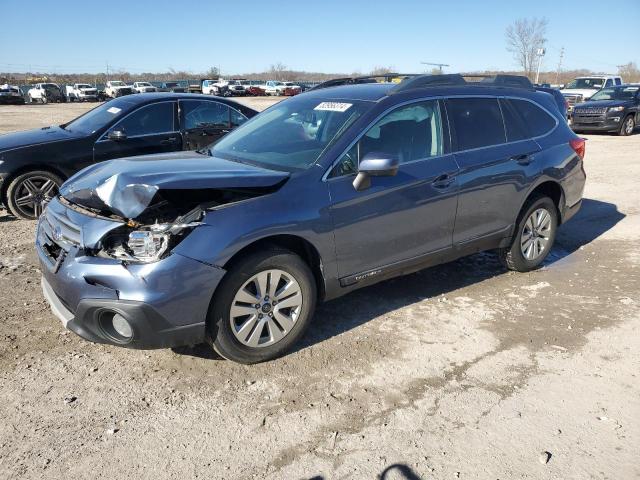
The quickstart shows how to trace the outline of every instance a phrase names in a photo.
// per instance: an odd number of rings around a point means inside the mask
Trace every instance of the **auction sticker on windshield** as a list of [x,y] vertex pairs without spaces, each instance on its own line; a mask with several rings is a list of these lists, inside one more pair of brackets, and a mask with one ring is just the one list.
[[314,110],[323,111],[327,111],[344,112],[353,105],[349,103],[331,102],[322,102],[314,108]]
[[115,114],[119,113],[122,110],[119,108],[115,107],[111,107],[106,110],[110,113]]

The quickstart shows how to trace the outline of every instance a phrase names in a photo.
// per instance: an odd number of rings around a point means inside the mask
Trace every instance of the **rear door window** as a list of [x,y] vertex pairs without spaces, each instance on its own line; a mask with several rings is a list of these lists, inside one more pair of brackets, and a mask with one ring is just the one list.
[[229,128],[230,116],[230,110],[228,106],[214,101],[181,100],[181,107],[184,120],[184,130],[187,131],[196,129],[211,128]]
[[512,106],[522,119],[529,133],[530,137],[537,137],[542,136],[550,132],[555,127],[557,123],[556,119],[540,107],[529,101],[514,99],[508,99],[505,102]]
[[502,144],[506,142],[505,129],[497,98],[453,98],[447,100],[447,109],[451,123],[454,128],[458,151],[468,150]]

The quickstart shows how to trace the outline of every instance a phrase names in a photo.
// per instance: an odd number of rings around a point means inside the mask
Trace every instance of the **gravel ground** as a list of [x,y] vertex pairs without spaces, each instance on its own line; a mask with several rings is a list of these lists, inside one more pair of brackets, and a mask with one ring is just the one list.
[[[34,222],[16,221],[0,214],[0,441],[0,478],[70,478],[345,479],[520,478],[543,479],[639,479],[640,423],[640,286],[638,242],[640,231],[640,135],[625,138],[606,135],[588,136],[586,166],[588,177],[584,205],[579,215],[561,228],[554,251],[542,269],[528,274],[507,273],[491,254],[481,254],[362,290],[319,307],[313,326],[298,350],[279,360],[255,366],[243,366],[220,360],[205,345],[174,350],[134,351],[89,343],[64,330],[40,295],[38,266],[33,248]],[[0,133],[68,120],[87,108],[84,104],[0,107]],[[258,99],[260,109],[271,100]]]

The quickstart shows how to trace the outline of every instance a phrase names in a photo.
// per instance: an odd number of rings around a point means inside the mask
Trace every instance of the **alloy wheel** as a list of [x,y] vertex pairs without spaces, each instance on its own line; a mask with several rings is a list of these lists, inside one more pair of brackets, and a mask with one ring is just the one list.
[[15,208],[17,209],[20,216],[30,218],[36,218],[40,216],[45,205],[57,194],[58,186],[52,179],[45,176],[35,175],[24,178],[16,187],[13,195]]
[[625,123],[624,129],[625,127],[625,132],[627,135],[631,135],[634,129],[634,121],[632,117],[629,117]]
[[545,254],[552,234],[552,215],[544,208],[539,208],[530,215],[524,225],[521,237],[521,251],[524,258],[529,261],[534,261],[544,254]]
[[299,282],[290,274],[280,269],[270,269],[258,273],[251,277],[236,293],[231,304],[229,317],[232,331],[237,340],[244,345],[254,348],[266,347],[280,341],[291,332],[301,312],[304,299]]

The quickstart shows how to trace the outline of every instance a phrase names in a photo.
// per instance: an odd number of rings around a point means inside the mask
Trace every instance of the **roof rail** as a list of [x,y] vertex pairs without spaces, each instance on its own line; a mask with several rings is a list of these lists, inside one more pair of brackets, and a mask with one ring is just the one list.
[[315,90],[325,88],[344,85],[356,84],[377,83],[379,78],[386,82],[391,82],[395,79],[402,78],[402,82],[411,77],[421,76],[417,74],[385,73],[387,74],[352,77],[348,77],[332,79],[321,83],[313,87],[311,90]]
[[[493,86],[523,88],[533,90],[534,88],[530,80],[524,76],[500,74],[492,75],[468,73],[460,73],[456,74],[442,74],[432,75],[428,74],[416,76],[404,80],[389,93],[395,94],[414,89],[441,86],[460,86],[464,85],[481,86]],[[470,81],[466,79],[476,79],[480,77],[480,80]]]

